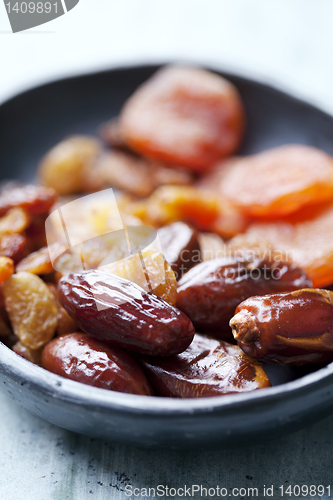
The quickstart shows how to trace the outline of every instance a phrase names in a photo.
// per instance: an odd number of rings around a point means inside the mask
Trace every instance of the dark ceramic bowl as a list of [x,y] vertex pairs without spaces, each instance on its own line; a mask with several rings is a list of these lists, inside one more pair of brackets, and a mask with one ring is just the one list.
[[[333,363],[323,368],[295,369],[268,365],[267,370],[275,387],[247,394],[187,400],[176,400],[123,394],[87,386],[62,378],[28,362],[0,343],[0,389],[31,412],[57,425],[77,432],[118,442],[147,447],[164,447],[181,449],[238,446],[268,440],[299,429],[328,415],[333,411]],[[100,124],[117,115],[123,103],[139,84],[145,80],[156,70],[158,66],[140,66],[97,73],[61,80],[27,91],[0,105],[0,161],[2,178],[33,179],[38,161],[47,150],[68,134],[95,133]],[[280,91],[252,80],[228,74],[228,78],[238,87],[244,102],[247,114],[247,132],[241,153],[247,154],[287,143],[302,143],[316,146],[333,155],[333,118],[312,106]]]

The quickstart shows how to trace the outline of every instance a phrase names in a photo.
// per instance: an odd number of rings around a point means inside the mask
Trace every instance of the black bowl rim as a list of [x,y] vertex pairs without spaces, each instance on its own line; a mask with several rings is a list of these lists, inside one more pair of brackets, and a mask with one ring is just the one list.
[[[134,414],[177,416],[199,413],[210,413],[216,410],[241,407],[245,405],[255,405],[260,402],[272,403],[282,397],[291,397],[321,385],[333,383],[333,362],[317,370],[298,379],[275,386],[247,393],[201,398],[177,399],[126,394],[94,387],[70,380],[50,372],[26,360],[0,342],[0,370],[8,379],[12,379],[19,384],[28,386],[33,390],[41,391],[45,396],[64,401],[106,409],[123,411]],[[239,80],[248,81],[278,92],[297,101],[302,105],[315,108],[332,120],[332,115],[323,109],[309,98],[299,97],[295,91],[287,89],[284,85],[272,83],[248,76],[246,72],[230,71],[215,64],[204,65],[199,62],[169,61],[151,63],[127,63],[112,66],[108,69],[86,72],[49,80],[40,85],[32,86],[0,102],[0,108],[18,97],[47,86],[60,82],[79,80],[85,77],[135,69],[156,69],[167,64],[188,64],[200,66],[223,74],[226,78],[233,77]]]

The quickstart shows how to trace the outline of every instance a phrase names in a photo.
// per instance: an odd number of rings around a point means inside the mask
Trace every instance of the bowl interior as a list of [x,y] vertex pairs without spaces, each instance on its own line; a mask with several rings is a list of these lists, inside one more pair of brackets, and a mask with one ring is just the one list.
[[[52,146],[65,137],[72,134],[96,134],[101,124],[118,115],[123,103],[141,83],[157,70],[159,66],[141,66],[113,70],[56,81],[27,91],[0,105],[0,139],[1,179],[13,178],[31,182],[34,178],[39,160]],[[318,147],[333,155],[333,118],[312,106],[269,86],[238,76],[221,73],[236,85],[244,102],[247,118],[247,130],[240,154],[251,154],[272,147],[290,143],[300,143]],[[274,386],[295,380],[317,370],[317,366],[300,368],[266,365],[266,370]],[[25,370],[29,380],[29,364],[17,365]],[[154,401],[145,401],[146,408],[154,407]],[[184,403],[191,407],[191,401],[181,401],[180,407],[185,408]],[[92,393],[95,389],[90,387],[87,396]],[[322,369],[322,377],[329,373]],[[138,398],[131,398],[134,406]],[[14,364],[16,355],[11,352]],[[115,393],[110,392],[110,401]],[[8,351],[5,356],[8,364]],[[33,377],[35,382],[35,371]]]

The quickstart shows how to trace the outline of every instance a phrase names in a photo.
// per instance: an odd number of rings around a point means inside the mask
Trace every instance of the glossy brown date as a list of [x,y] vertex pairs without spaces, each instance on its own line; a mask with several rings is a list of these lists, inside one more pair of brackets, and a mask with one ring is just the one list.
[[235,256],[218,258],[199,264],[183,276],[179,283],[177,302],[177,307],[189,317],[197,329],[202,332],[209,332],[220,338],[227,339],[232,338],[229,326],[229,321],[234,314],[236,306],[245,299],[253,295],[264,295],[268,293],[287,291],[313,286],[311,282],[304,271],[294,265],[281,262],[273,262],[260,258],[254,258],[250,260],[241,260]]
[[70,274],[63,277],[59,283],[59,297],[63,306],[75,320],[83,331],[113,345],[144,354],[159,356],[168,356],[179,353],[185,350],[193,339],[194,328],[191,322],[183,313],[160,298],[148,293],[141,287],[127,280],[114,275],[97,270],[84,272],[80,274]]
[[261,297],[250,297],[237,307],[235,316],[231,319],[230,324],[234,337],[241,348],[248,354],[255,358],[278,364],[299,365],[311,363],[324,363],[333,361],[333,293],[327,290],[313,289],[305,289],[286,293],[268,295]]
[[44,348],[42,355],[42,365],[45,369],[69,379],[97,387],[127,393],[145,395],[153,395],[153,392],[144,374],[141,369],[128,353],[118,348],[108,346],[101,342],[83,333],[72,333],[65,336],[54,339]]
[[181,278],[184,273],[201,261],[201,256],[200,247],[198,239],[198,234],[197,230],[185,223],[181,222],[176,222],[163,227],[158,230],[158,235],[161,245],[163,255],[174,271],[177,280]]
[[193,341],[186,351],[180,354],[164,359],[143,357],[139,358],[145,372],[157,395],[180,398],[193,398],[215,396],[236,393],[247,392],[271,386],[270,382],[260,363],[250,358],[238,347],[200,334],[196,334]]

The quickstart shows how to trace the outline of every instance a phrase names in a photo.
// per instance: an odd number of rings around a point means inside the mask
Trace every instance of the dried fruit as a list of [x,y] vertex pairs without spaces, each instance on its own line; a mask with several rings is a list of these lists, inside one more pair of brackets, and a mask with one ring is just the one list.
[[146,197],[152,194],[157,187],[165,184],[184,185],[191,184],[193,179],[190,173],[180,169],[168,168],[157,162],[141,158],[131,154],[120,151],[113,151],[103,155],[96,165],[96,174],[99,178],[102,186],[111,186],[120,189],[138,197]]
[[241,348],[248,354],[255,358],[266,360],[272,363],[295,365],[314,363],[325,363],[333,361],[333,293],[327,290],[313,289],[305,289],[292,292],[268,295],[261,297],[251,297],[238,305],[235,314],[230,323],[234,337]]
[[65,195],[81,192],[92,191],[95,189],[99,189],[99,185],[95,183],[93,178],[90,174],[93,162],[95,162],[101,150],[101,144],[97,139],[87,136],[73,136],[63,140],[51,149],[41,161],[39,168],[39,175],[40,179],[43,184],[56,190],[58,194]]
[[12,349],[17,354],[27,360],[35,364],[40,365],[41,365],[41,362],[42,348],[36,349],[31,349],[28,347],[24,345],[19,341],[17,342],[16,342]]
[[205,183],[206,187],[210,184],[221,199],[226,199],[241,211],[245,216],[261,218],[284,216],[295,212],[303,207],[333,199],[333,158],[324,152],[314,148],[302,145],[289,145],[262,152],[258,154],[225,162],[206,178]]
[[53,295],[47,286],[38,276],[25,272],[21,272],[8,277],[3,286],[3,292],[6,310],[9,316],[14,332],[17,336],[23,345],[32,349],[38,349],[47,343],[54,335],[57,325],[57,317],[58,311],[55,299]]
[[196,334],[192,343],[183,353],[165,359],[142,357],[138,357],[157,395],[180,398],[195,398],[247,392],[271,386],[269,380],[260,363],[247,356],[239,347],[198,334]]
[[198,239],[200,247],[202,261],[211,260],[225,255],[225,244],[222,238],[218,235],[214,233],[202,233],[202,232],[198,234]]
[[8,257],[2,256],[0,256],[0,283],[2,283],[10,276],[14,273],[14,263],[12,259]]
[[9,210],[4,216],[0,218],[0,239],[3,235],[17,233],[21,233],[27,228],[31,221],[31,218],[27,212],[18,206],[17,208],[13,208]]
[[1,305],[0,310],[0,337],[1,339],[10,337],[13,333],[10,327],[10,323],[9,320],[8,315],[5,309]]
[[216,197],[212,196],[193,187],[187,186],[180,187],[178,186],[162,186],[155,191],[147,201],[147,216],[153,225],[162,226],[172,222],[181,221],[189,223],[202,230],[210,230],[212,225],[219,215],[219,203]]
[[48,247],[44,247],[32,253],[20,261],[16,268],[16,272],[26,271],[35,274],[48,274],[53,272],[53,267],[50,258]]
[[127,258],[108,265],[101,268],[102,271],[109,272],[126,279],[135,283],[147,291],[153,293],[172,305],[176,304],[177,294],[177,284],[175,274],[166,260],[163,255],[156,251],[148,250],[148,251],[137,253]]
[[244,112],[240,97],[236,89],[231,83],[220,76],[198,68],[174,66],[161,69],[149,80],[139,87],[126,103],[120,115],[120,131],[126,143],[132,148],[142,154],[170,164],[182,165],[194,171],[201,172],[222,157],[230,156],[239,146],[244,132]]
[[2,216],[8,212],[11,208],[18,207],[22,207],[29,215],[36,215],[48,212],[56,200],[56,193],[53,189],[30,184],[24,184],[13,181],[11,182],[6,182],[1,184],[0,189],[0,216]]
[[333,282],[333,205],[325,208],[321,207],[320,210],[311,209],[312,217],[308,213],[298,214],[292,219],[268,223],[256,223],[251,225],[244,235],[243,244],[245,243],[245,238],[255,239],[259,241],[267,242],[283,256],[294,262],[305,270],[311,279],[314,287],[323,287]]
[[97,270],[63,276],[59,283],[59,298],[63,306],[75,320],[83,331],[113,345],[121,347],[144,354],[160,356],[167,356],[181,352],[187,348],[193,338],[194,330],[192,323],[186,316],[177,309],[153,294],[148,293],[136,284],[111,274]]
[[14,261],[14,264],[18,264],[16,263],[26,256],[29,250],[28,246],[28,242],[27,238],[23,235],[19,234],[12,234],[8,235],[4,235],[0,240],[0,256],[8,257]]
[[42,356],[42,366],[46,369],[61,376],[89,385],[101,388],[126,393],[152,396],[153,392],[142,370],[130,355],[124,351],[116,347],[111,347],[83,333],[73,333],[65,336],[54,339],[44,348]]
[[67,312],[61,305],[58,296],[58,291],[57,286],[52,283],[47,283],[48,288],[52,293],[55,298],[58,309],[58,313],[57,328],[56,332],[57,336],[61,336],[69,333],[78,332],[79,328],[75,321],[71,317]]
[[164,257],[170,264],[176,276],[177,280],[181,278],[184,273],[192,267],[201,262],[201,255],[197,232],[194,228],[183,222],[176,222],[163,227],[158,230],[158,235]]
[[248,260],[236,258],[231,256],[212,260],[201,263],[186,273],[179,282],[177,301],[177,307],[188,316],[199,331],[213,333],[216,337],[226,339],[232,338],[229,326],[229,321],[233,315],[236,307],[242,300],[253,295],[264,295],[268,293],[293,290],[311,286],[311,282],[304,271],[294,265],[279,261],[271,261],[259,258]]

